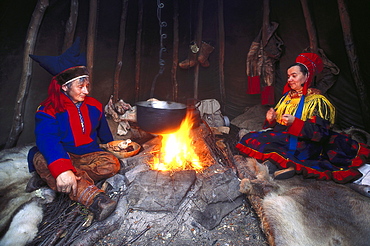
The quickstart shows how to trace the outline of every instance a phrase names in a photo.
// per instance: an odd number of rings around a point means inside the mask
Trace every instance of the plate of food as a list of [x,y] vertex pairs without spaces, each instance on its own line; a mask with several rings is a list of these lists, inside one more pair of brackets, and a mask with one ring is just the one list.
[[116,157],[121,158],[125,158],[130,157],[135,155],[140,151],[141,147],[138,143],[134,142],[129,139],[125,139],[127,140],[117,140],[109,142],[106,145],[106,150],[107,150],[115,155]]

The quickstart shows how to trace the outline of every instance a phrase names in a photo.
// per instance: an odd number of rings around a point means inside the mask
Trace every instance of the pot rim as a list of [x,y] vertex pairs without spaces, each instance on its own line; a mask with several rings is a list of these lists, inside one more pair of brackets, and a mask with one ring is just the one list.
[[148,108],[163,109],[186,109],[187,107],[186,105],[181,103],[169,101],[141,101],[136,103],[137,106],[140,106]]

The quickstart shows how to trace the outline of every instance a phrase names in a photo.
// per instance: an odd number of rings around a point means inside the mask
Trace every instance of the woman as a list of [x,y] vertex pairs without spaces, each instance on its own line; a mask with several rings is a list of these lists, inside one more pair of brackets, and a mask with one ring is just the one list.
[[360,178],[362,175],[358,168],[363,165],[370,154],[369,148],[362,143],[358,143],[345,135],[334,132],[329,128],[334,124],[335,116],[335,108],[317,89],[309,88],[314,75],[322,71],[323,65],[321,58],[313,53],[302,53],[296,58],[296,62],[287,69],[288,81],[284,88],[284,95],[277,104],[266,113],[266,119],[264,127],[265,131],[247,133],[236,146],[243,153],[260,161],[269,160],[281,170],[274,172],[275,179],[282,179],[291,177],[296,173],[301,173],[307,178],[311,177],[321,180],[333,180],[339,183],[346,183]]
[[88,96],[90,84],[89,79],[89,73],[86,67],[86,60],[84,54],[80,54],[79,47],[81,40],[77,39],[73,45],[60,56],[37,56],[31,55],[31,58],[40,63],[53,77],[49,86],[47,99],[42,102],[35,115],[35,130],[36,146],[31,149],[28,156],[29,164],[29,170],[34,174],[27,187],[27,192],[39,188],[40,180],[46,182],[49,187],[56,191],[68,194],[71,200],[76,201],[84,205],[94,214],[95,218],[100,221],[105,219],[115,210],[117,203],[108,196],[105,191],[95,186],[95,182],[112,177],[120,170],[120,162],[114,155],[99,148],[99,143],[106,143],[114,140],[105,117],[102,104],[93,97]]

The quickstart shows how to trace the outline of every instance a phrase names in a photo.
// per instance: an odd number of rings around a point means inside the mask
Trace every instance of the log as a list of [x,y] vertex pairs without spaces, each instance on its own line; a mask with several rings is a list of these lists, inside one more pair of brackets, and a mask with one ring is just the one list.
[[23,130],[24,124],[24,115],[25,105],[28,93],[30,80],[32,72],[32,66],[31,59],[28,54],[33,54],[38,31],[46,9],[49,5],[49,0],[39,0],[34,10],[28,29],[23,58],[23,65],[20,83],[16,100],[14,111],[13,121],[11,129],[6,143],[4,148],[10,148],[15,146],[18,140],[19,136]]
[[[197,23],[196,38],[196,42],[198,46],[201,46],[202,40],[202,33],[203,15],[203,10],[204,0],[200,0],[198,4],[198,13],[197,18],[198,16]],[[198,93],[199,75],[199,67],[200,67],[199,63],[195,66],[194,73],[194,98],[197,99],[198,97]]]
[[344,0],[338,0],[338,5],[340,18],[342,26],[344,40],[347,53],[349,60],[350,65],[352,74],[360,100],[361,109],[363,118],[363,122],[365,127],[365,130],[370,131],[370,117],[369,100],[368,96],[366,92],[366,87],[362,78],[360,74],[357,54],[353,39],[351,28],[351,24],[349,16]]
[[179,11],[178,0],[174,0],[173,3],[173,54],[173,59],[171,73],[171,78],[173,86],[173,100],[176,101],[178,100],[178,90],[177,73],[178,60],[179,53],[178,55],[179,43],[179,21],[178,17],[179,15]]
[[[275,236],[273,231],[270,226],[265,213],[263,209],[263,198],[255,194],[246,194],[247,197],[254,210],[258,216],[260,220],[262,230],[266,236],[266,238],[270,246],[276,246],[275,240]],[[240,155],[234,155],[234,161],[235,165],[238,172],[238,176],[242,181],[240,186],[242,189],[243,183],[247,180],[257,180],[257,176],[258,170],[254,169],[253,167],[258,165],[254,158],[247,158]]]
[[224,21],[224,17],[223,13],[224,11],[223,4],[223,0],[218,0],[218,25],[219,31],[218,35],[219,43],[219,83],[220,88],[221,104],[223,108],[222,112],[225,112],[226,98],[225,86],[224,77],[224,70],[225,50],[225,38]]
[[315,26],[313,20],[312,20],[308,5],[307,0],[301,0],[301,3],[303,11],[305,17],[306,27],[309,36],[310,46],[310,51],[314,53],[318,53],[318,41]]
[[114,103],[118,101],[119,97],[118,95],[119,91],[119,79],[122,68],[123,62],[123,56],[125,41],[125,33],[127,18],[128,0],[123,0],[122,7],[122,12],[121,16],[120,29],[119,42],[117,56],[115,73],[114,78],[114,84],[113,89],[114,87],[113,96],[113,101]]
[[97,0],[91,0],[90,2],[89,15],[88,34],[87,45],[87,66],[89,73],[90,86],[92,86],[93,82],[93,78],[94,58],[95,38],[96,34],[96,28],[97,8]]
[[63,52],[67,50],[68,48],[72,46],[74,38],[75,31],[76,29],[76,25],[78,17],[78,9],[79,5],[78,0],[71,0],[70,13],[69,19],[68,20],[66,24],[66,28],[65,33],[63,47]]
[[139,4],[138,2],[139,7],[138,20],[137,30],[136,47],[136,56],[135,75],[135,97],[136,101],[139,101],[140,95],[140,74],[141,52],[141,43],[142,35],[143,15],[143,1],[139,0]]

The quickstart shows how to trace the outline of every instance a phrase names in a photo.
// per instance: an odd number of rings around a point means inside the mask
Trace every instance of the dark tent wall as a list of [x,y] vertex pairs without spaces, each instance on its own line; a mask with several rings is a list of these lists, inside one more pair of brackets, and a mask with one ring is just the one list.
[[[225,59],[224,63],[225,99],[222,106],[223,114],[231,119],[242,113],[245,108],[260,103],[260,95],[247,95],[246,59],[250,46],[262,27],[263,1],[255,0],[234,0],[223,2],[225,34]],[[319,47],[324,50],[327,57],[341,69],[337,82],[325,93],[337,109],[337,124],[341,129],[353,126],[364,129],[369,124],[363,120],[359,95],[352,74],[343,38],[343,34],[336,0],[309,0],[308,2],[318,35]],[[4,147],[12,125],[14,108],[22,71],[22,60],[28,25],[37,1],[3,0],[0,4],[0,122],[0,148]],[[133,105],[137,100],[147,100],[151,95],[152,83],[159,70],[159,26],[157,16],[157,1],[143,0],[143,22],[140,71],[140,88],[138,96],[135,91],[135,62],[139,1],[129,0],[123,63],[120,79],[119,98]],[[119,35],[122,1],[118,0],[98,1],[97,31],[96,30],[92,95],[105,105],[113,91],[113,85]],[[286,68],[292,63],[297,55],[310,45],[300,0],[272,0],[270,4],[270,20],[279,23],[277,33],[284,43],[283,52],[280,60],[277,64],[276,74],[275,97],[279,98],[286,79]],[[219,69],[218,10],[217,0],[204,0],[202,39],[215,47],[209,58],[210,68],[200,67],[199,78],[198,99],[215,98],[221,102],[222,97],[220,87]],[[35,55],[60,55],[62,51],[66,23],[69,17],[70,3],[64,0],[50,0],[38,34],[35,50]],[[352,32],[360,66],[360,73],[366,86],[367,94],[370,95],[368,79],[369,75],[369,58],[368,41],[370,37],[370,30],[367,24],[370,1],[360,0],[358,1],[346,1],[352,24]],[[47,89],[51,76],[37,64],[33,63],[32,76],[26,103],[24,118],[24,129],[19,138],[18,144],[33,143],[34,113],[38,105],[47,95]],[[168,37],[163,41],[166,49],[162,57],[165,61],[165,72],[158,77],[153,96],[161,100],[174,100],[171,74],[173,47],[173,0],[163,0],[164,6],[161,17],[168,25],[162,30]],[[189,45],[196,37],[198,0],[179,1],[179,61],[186,59],[189,53]],[[178,96],[177,101],[186,103],[187,98],[194,98],[194,68],[182,69],[177,67]],[[80,36],[84,50],[86,46],[89,5],[89,0],[80,0],[78,21],[75,37]]]

